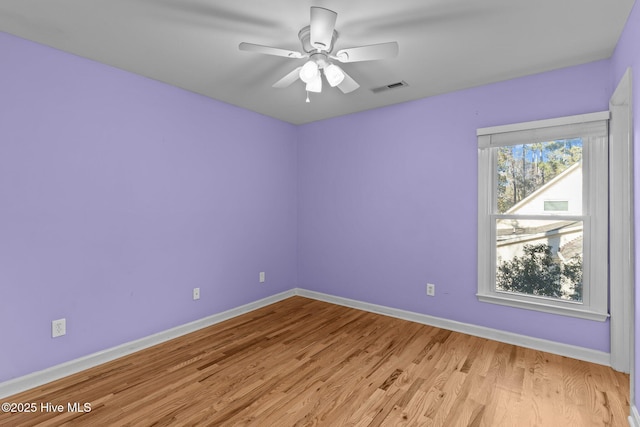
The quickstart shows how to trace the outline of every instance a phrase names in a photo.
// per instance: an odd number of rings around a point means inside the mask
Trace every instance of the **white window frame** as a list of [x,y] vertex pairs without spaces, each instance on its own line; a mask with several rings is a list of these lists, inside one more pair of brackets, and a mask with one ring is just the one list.
[[[478,291],[477,296],[480,301],[600,321],[605,321],[608,316],[608,111],[566,117],[478,129]],[[495,226],[498,215],[496,207],[497,152],[499,147],[544,141],[574,138],[583,137],[583,212],[579,219],[584,221],[583,270],[583,302],[496,291],[496,249]],[[556,212],[554,216],[563,214]]]

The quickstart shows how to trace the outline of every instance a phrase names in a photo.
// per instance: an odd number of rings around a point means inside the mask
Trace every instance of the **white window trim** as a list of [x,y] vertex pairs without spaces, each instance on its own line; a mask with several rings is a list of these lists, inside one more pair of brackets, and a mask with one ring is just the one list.
[[[610,100],[611,119],[610,124],[610,164],[616,166],[610,170],[610,269],[609,273],[610,291],[611,366],[616,370],[631,373],[631,378],[635,378],[634,367],[634,314],[635,310],[634,281],[634,232],[633,161],[634,157],[633,140],[632,71],[628,68],[619,83]],[[634,381],[631,381],[631,401],[635,401]]]
[[[608,185],[608,128],[609,111],[478,129],[478,296],[479,301],[605,322],[608,317]],[[528,142],[582,136],[586,133],[596,135],[583,155],[584,188],[583,209],[585,240],[584,256],[583,303],[548,298],[495,291],[495,232],[494,219],[495,193],[496,147]]]

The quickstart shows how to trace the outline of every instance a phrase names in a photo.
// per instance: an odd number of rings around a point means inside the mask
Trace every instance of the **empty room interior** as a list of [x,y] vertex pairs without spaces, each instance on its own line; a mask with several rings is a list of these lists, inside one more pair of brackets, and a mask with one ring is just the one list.
[[544,0],[535,2],[447,0],[356,1],[104,0],[91,1],[3,0],[0,5],[0,302],[0,425],[103,425],[600,426],[640,426],[640,356],[635,285],[640,267],[634,200],[640,193],[640,146],[640,6],[636,1]]

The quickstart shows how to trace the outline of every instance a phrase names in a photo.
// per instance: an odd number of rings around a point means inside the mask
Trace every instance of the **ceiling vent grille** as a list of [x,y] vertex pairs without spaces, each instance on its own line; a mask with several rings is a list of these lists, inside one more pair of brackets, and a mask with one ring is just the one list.
[[378,93],[394,89],[397,89],[403,87],[407,87],[408,85],[405,81],[401,81],[399,82],[393,83],[383,86],[371,89],[373,93]]

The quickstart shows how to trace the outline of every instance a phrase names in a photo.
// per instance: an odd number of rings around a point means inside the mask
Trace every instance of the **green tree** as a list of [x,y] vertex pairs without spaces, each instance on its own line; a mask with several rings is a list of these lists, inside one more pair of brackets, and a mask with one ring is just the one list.
[[[567,298],[578,301],[582,301],[582,262],[579,256],[574,257],[570,261],[563,264],[554,259],[551,246],[543,243],[535,245],[524,245],[522,256],[516,256],[512,260],[503,262],[497,268],[497,289],[520,293],[558,298]],[[573,290],[570,294],[563,292],[563,285]]]
[[583,269],[582,258],[578,255],[576,255],[563,265],[563,279],[569,284],[572,291],[573,292],[567,296],[572,300],[577,301],[582,301],[583,279]]

